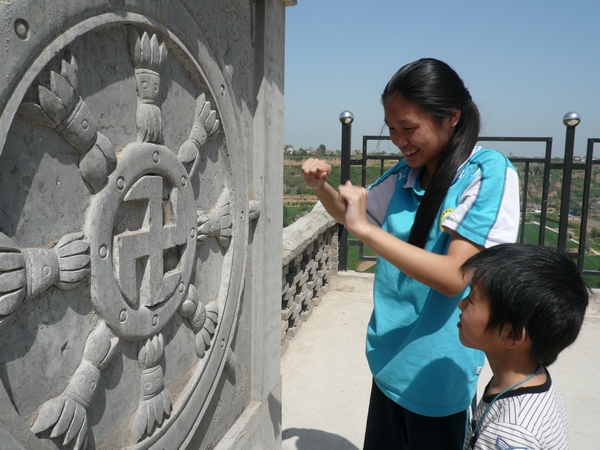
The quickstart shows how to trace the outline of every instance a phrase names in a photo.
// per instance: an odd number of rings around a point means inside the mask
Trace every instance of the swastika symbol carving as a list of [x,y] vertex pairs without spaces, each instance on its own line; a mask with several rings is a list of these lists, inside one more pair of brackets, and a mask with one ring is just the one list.
[[[131,143],[123,152],[115,172],[110,175],[107,186],[94,199],[90,219],[91,253],[93,278],[92,285],[92,301],[101,315],[119,336],[136,339],[147,338],[158,332],[171,318],[183,301],[190,281],[196,244],[196,221],[193,197],[186,170],[172,151],[164,146],[148,143]],[[143,215],[142,220],[136,220],[138,215]],[[119,229],[115,229],[115,224],[121,224]]]
[[181,252],[179,247],[185,245],[187,238],[185,228],[177,226],[177,217],[183,217],[183,212],[178,210],[182,205],[177,200],[178,191],[173,189],[168,202],[163,200],[163,178],[159,176],[145,176],[138,180],[131,188],[124,199],[125,202],[136,201],[143,201],[147,202],[142,228],[115,236],[113,245],[114,253],[115,274],[124,295],[132,306],[152,307],[170,298],[181,280],[181,271],[178,265],[170,270],[165,265],[165,252],[172,251],[177,255]]

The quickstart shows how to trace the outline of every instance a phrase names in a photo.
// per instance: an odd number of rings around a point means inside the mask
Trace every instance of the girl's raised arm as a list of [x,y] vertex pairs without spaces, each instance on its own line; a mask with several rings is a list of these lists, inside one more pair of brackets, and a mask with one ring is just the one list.
[[448,297],[452,297],[462,292],[468,283],[459,272],[460,266],[471,256],[479,252],[483,248],[456,234],[452,237],[447,254],[443,255],[433,253],[406,242],[392,235],[367,221],[366,216],[366,208],[368,193],[363,187],[352,186],[349,182],[339,188],[339,202],[345,206],[345,223],[347,230],[377,254],[395,266],[408,276],[434,289]]

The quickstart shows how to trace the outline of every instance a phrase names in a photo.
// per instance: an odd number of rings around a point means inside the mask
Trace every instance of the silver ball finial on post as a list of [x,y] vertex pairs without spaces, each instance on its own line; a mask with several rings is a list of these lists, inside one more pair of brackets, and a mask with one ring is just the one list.
[[354,116],[352,112],[348,110],[344,110],[340,115],[339,118],[340,122],[344,125],[351,124],[354,120]]
[[566,113],[563,118],[563,122],[565,126],[572,127],[573,127],[577,126],[580,122],[581,121],[580,116],[578,113],[572,111],[567,113]]

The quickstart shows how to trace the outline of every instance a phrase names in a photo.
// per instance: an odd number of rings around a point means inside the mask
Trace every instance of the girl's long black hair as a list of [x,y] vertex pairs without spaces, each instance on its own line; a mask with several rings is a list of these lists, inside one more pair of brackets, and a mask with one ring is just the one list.
[[396,96],[419,107],[425,112],[440,120],[451,116],[454,111],[460,110],[460,118],[446,147],[442,152],[435,171],[430,177],[428,186],[416,213],[415,220],[411,229],[408,242],[419,247],[424,248],[430,231],[443,201],[460,165],[467,160],[477,142],[480,130],[480,114],[461,78],[448,64],[433,58],[424,58],[403,66],[389,81],[382,94],[382,103]]

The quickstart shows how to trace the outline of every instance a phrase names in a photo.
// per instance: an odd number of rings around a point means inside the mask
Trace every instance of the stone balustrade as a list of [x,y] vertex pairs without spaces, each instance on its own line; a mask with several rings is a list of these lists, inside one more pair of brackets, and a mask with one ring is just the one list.
[[[283,229],[283,242],[281,308],[281,354],[286,351],[290,340],[294,338],[311,315],[315,306],[319,305],[324,295],[331,289],[339,289],[340,277],[338,273],[338,224],[326,211],[319,201],[311,211],[291,225]],[[600,316],[600,289],[592,289],[586,316]],[[349,277],[342,276],[343,283],[357,282],[362,283],[362,273],[349,272]],[[373,277],[370,273],[367,277]]]
[[336,221],[328,214],[319,201],[315,206],[312,211],[283,230],[282,289],[282,297],[281,315],[282,323],[281,334],[282,354],[287,348],[289,340],[296,336],[302,325],[311,315],[314,306],[318,305],[323,295],[329,290],[331,278],[337,271],[338,252],[337,237],[338,226]]

